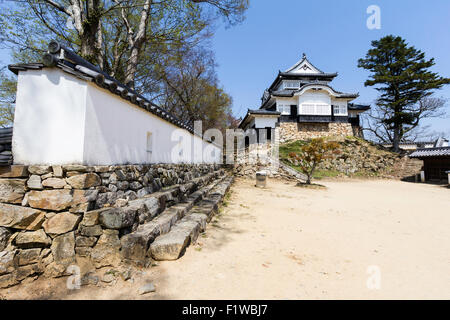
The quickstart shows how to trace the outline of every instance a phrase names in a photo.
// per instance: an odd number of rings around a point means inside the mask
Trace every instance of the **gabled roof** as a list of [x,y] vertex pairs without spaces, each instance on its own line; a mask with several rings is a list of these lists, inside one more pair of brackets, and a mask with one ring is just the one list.
[[278,75],[270,86],[268,90],[271,91],[277,87],[279,83],[283,80],[295,80],[318,81],[322,81],[329,82],[333,80],[339,73],[326,73],[322,71],[316,67],[307,59],[304,53],[302,59],[293,66],[285,71],[286,72],[279,71]]
[[271,111],[263,109],[254,110],[248,109],[247,113],[243,120],[239,123],[238,127],[241,128],[246,123],[247,123],[250,118],[255,115],[275,116],[280,116],[281,114],[281,112],[275,111]]
[[305,91],[310,89],[317,90],[321,90],[323,89],[327,91],[334,96],[338,98],[356,98],[360,95],[357,93],[346,93],[338,91],[326,84],[312,82],[302,86],[301,88],[293,90],[288,90],[272,91],[272,95],[275,96],[286,97],[290,97],[294,96],[295,93],[301,93]]
[[439,157],[450,157],[450,147],[440,147],[436,148],[431,148],[419,149],[415,151],[408,156],[411,158],[418,158]]
[[43,63],[37,63],[15,64],[9,65],[8,69],[17,75],[20,71],[35,70],[40,70],[44,68],[57,68],[67,73],[77,77],[83,80],[92,82],[100,87],[108,90],[112,93],[159,117],[167,121],[180,128],[185,129],[195,135],[194,129],[188,124],[183,122],[170,113],[150,101],[131,88],[117,80],[63,46],[54,40],[49,43],[49,53],[45,54],[43,58]]
[[338,74],[336,73],[325,73],[318,68],[313,65],[307,58],[305,53],[304,52],[301,60],[300,60],[294,65],[281,74],[286,75],[304,75],[325,76],[335,76]]

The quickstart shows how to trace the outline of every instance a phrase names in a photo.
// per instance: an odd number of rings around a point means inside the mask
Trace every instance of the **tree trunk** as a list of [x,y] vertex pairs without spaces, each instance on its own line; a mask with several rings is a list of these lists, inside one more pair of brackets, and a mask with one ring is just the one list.
[[306,184],[311,184],[311,177],[312,176],[308,175],[307,176]]
[[133,38],[133,32],[130,28],[127,20],[126,22],[127,28],[129,28],[128,32],[129,34],[129,42],[131,49],[130,57],[127,64],[125,80],[125,84],[129,86],[134,89],[134,83],[137,70],[138,61],[141,50],[146,38],[146,34],[149,15],[150,8],[151,4],[151,0],[146,0],[143,7],[140,19],[138,30]]
[[400,137],[400,129],[399,127],[395,127],[394,129],[393,140],[393,148],[394,152],[399,152],[400,148],[399,149]]
[[125,83],[128,86],[134,89],[134,83],[135,77],[137,70],[138,59],[139,53],[139,49],[135,47],[131,50],[130,58],[127,65]]
[[[88,0],[87,10],[85,11],[85,15],[77,18],[81,20],[81,27],[78,31],[80,37],[81,43],[81,56],[90,62],[98,65],[102,70],[103,68],[102,41],[101,18],[102,14],[100,6],[99,0]],[[75,21],[77,20],[74,16]]]

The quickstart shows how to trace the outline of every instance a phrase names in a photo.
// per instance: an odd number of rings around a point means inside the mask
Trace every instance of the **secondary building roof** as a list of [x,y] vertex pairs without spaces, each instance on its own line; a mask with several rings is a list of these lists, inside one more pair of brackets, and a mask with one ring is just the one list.
[[247,113],[243,120],[240,123],[238,127],[241,128],[255,115],[270,116],[275,116],[277,117],[281,115],[281,112],[275,111],[271,111],[263,109],[254,110],[248,109]]
[[348,103],[348,110],[358,110],[365,111],[370,109],[370,105],[356,104],[352,103]]
[[420,158],[437,157],[450,157],[450,147],[436,147],[438,148],[433,148],[419,149],[415,151],[408,157],[412,158],[417,158],[422,159]]

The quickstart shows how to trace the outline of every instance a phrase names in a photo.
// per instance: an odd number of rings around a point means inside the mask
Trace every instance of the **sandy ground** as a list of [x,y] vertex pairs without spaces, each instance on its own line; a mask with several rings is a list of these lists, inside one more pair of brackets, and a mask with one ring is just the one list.
[[[357,181],[353,180],[323,182],[328,190],[313,190],[296,187],[291,183],[270,180],[267,189],[255,189],[252,181],[238,180],[234,185],[227,204],[209,226],[197,245],[189,247],[185,255],[177,261],[163,262],[147,270],[132,283],[119,280],[115,285],[89,286],[76,290],[66,290],[65,279],[48,280],[39,279],[31,283],[0,291],[2,298],[59,299],[450,299],[450,190],[439,186],[409,183],[389,180]],[[156,292],[140,296],[137,292],[139,287],[150,281],[156,285]]]

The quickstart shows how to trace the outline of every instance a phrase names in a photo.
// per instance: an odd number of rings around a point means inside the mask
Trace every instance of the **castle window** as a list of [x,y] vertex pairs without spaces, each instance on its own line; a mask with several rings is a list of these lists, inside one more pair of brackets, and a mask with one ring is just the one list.
[[289,104],[277,104],[277,110],[279,113],[280,111],[282,115],[290,115],[291,113],[291,108]]
[[147,132],[146,147],[147,157],[147,161],[150,162],[152,157],[153,141],[152,137],[152,133],[151,132]]
[[317,104],[316,106],[316,110],[315,114],[321,115],[325,115],[329,114],[329,109],[330,111],[329,105],[325,104]]
[[283,83],[283,88],[286,89],[298,89],[300,87],[300,83],[299,81],[285,80]]
[[302,104],[302,114],[308,114],[312,115],[315,114],[315,105],[313,104]]
[[334,108],[333,109],[334,115],[340,116],[344,116],[347,115],[347,109],[345,105],[336,105],[332,107]]

